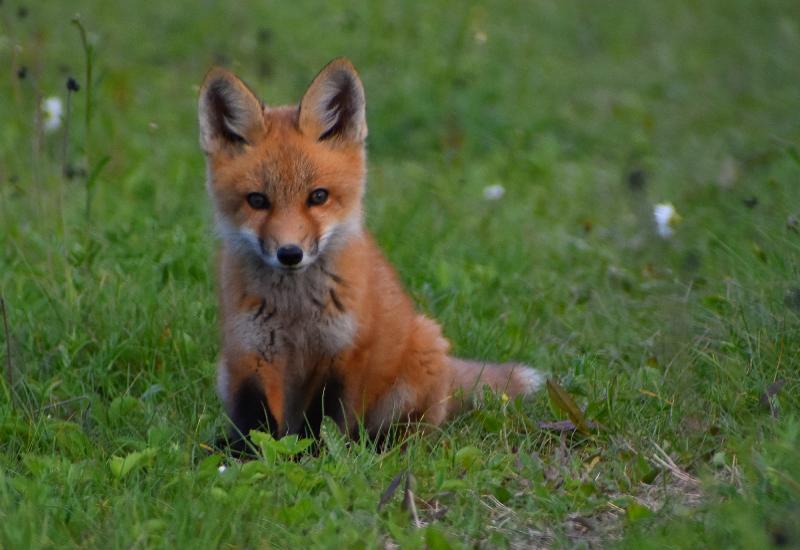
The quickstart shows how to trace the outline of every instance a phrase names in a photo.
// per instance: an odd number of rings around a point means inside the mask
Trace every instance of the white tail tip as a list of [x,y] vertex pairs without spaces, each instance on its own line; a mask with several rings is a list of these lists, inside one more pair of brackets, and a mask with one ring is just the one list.
[[515,374],[521,386],[523,394],[532,394],[539,390],[545,383],[546,379],[546,375],[540,371],[531,367],[524,366],[520,365],[515,371]]

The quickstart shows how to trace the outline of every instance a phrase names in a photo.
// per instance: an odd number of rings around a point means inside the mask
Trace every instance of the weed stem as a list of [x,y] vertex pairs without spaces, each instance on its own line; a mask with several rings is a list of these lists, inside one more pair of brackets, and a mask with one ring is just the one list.
[[4,333],[6,341],[6,371],[7,381],[9,389],[10,399],[13,408],[15,401],[13,387],[13,371],[11,357],[11,338],[8,323],[6,304],[4,298],[0,295],[0,310],[3,319]]

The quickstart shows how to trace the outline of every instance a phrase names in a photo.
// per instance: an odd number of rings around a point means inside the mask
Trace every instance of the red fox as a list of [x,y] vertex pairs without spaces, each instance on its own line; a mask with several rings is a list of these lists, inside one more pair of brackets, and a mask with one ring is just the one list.
[[233,425],[232,444],[243,445],[251,429],[268,429],[276,436],[317,433],[323,415],[331,417],[345,433],[357,438],[360,424],[369,436],[381,437],[392,424],[418,421],[436,426],[462,407],[462,402],[486,385],[511,397],[534,392],[543,382],[542,373],[520,364],[493,364],[459,359],[448,355],[449,345],[436,322],[416,312],[397,275],[363,224],[362,205],[366,174],[366,139],[365,92],[357,72],[346,58],[333,59],[313,80],[297,106],[267,107],[243,81],[223,68],[214,68],[207,74],[199,94],[200,143],[206,159],[207,186],[221,243],[217,264],[223,351],[218,366],[218,391]]

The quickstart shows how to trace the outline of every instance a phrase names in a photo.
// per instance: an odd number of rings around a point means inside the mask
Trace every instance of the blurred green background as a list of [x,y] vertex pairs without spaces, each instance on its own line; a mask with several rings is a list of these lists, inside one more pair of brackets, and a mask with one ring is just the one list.
[[[787,0],[384,2],[4,2],[0,6],[0,283],[9,329],[0,331],[5,374],[0,393],[0,547],[291,547],[530,547],[621,546],[749,548],[800,544],[796,521],[800,496],[800,339],[800,3]],[[366,86],[370,158],[366,220],[422,310],[440,320],[458,355],[527,362],[553,374],[599,429],[587,437],[538,424],[567,417],[545,392],[526,403],[490,399],[484,408],[383,455],[328,435],[318,456],[299,455],[289,445],[244,466],[206,447],[226,426],[213,386],[217,338],[212,260],[214,243],[196,127],[196,94],[206,69],[219,63],[235,71],[270,104],[295,103],[319,68],[340,54],[353,60]],[[376,512],[380,497],[398,472],[412,472],[420,525],[394,500]],[[656,203],[672,203],[681,217],[669,238],[658,237],[652,214]],[[59,97],[66,115],[46,132],[42,101]],[[73,18],[77,12],[87,35],[88,56]],[[484,191],[502,185],[504,196],[490,201]],[[66,80],[71,75],[81,88],[67,98]]]

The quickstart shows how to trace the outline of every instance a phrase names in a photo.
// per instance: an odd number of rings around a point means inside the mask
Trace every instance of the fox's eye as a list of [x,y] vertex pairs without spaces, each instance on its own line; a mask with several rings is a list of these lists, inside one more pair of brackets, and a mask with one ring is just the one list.
[[251,208],[256,209],[265,209],[269,208],[270,204],[268,198],[263,194],[254,192],[247,195],[246,199]]
[[327,201],[328,197],[328,191],[322,188],[318,188],[311,192],[308,198],[308,202],[309,206],[323,205]]

